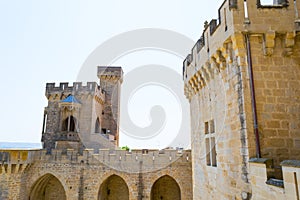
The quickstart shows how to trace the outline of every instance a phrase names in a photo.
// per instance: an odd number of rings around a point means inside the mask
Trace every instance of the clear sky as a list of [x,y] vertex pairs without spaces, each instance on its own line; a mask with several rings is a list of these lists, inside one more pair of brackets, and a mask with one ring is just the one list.
[[[217,18],[218,9],[222,2],[221,0],[214,1],[194,0],[185,1],[181,0],[95,0],[81,1],[69,0],[63,1],[59,0],[43,1],[33,0],[21,1],[9,0],[11,1],[0,0],[0,63],[1,69],[0,78],[1,82],[0,87],[1,94],[0,103],[0,141],[21,142],[39,142],[41,137],[43,114],[44,107],[48,105],[44,95],[46,82],[71,82],[75,81],[81,66],[93,50],[106,41],[115,36],[125,32],[143,28],[156,28],[170,30],[184,35],[192,40],[197,41],[202,33],[204,21],[209,21],[213,18]],[[134,54],[118,60],[112,64],[121,65],[124,69],[125,73],[130,72],[133,66],[147,64],[151,61],[156,64],[161,64],[172,66],[180,75],[182,70],[182,59],[163,54],[157,55],[157,52],[146,51]],[[130,113],[136,124],[143,126],[149,123],[147,118],[139,117],[140,113]],[[165,98],[163,90],[153,86],[150,90],[157,92],[157,96]],[[136,96],[135,102],[130,104],[128,109],[142,101],[141,94]],[[158,147],[157,141],[147,146]],[[124,140],[123,144],[131,143]],[[188,54],[191,47],[185,51]],[[152,101],[159,101],[158,98]]]

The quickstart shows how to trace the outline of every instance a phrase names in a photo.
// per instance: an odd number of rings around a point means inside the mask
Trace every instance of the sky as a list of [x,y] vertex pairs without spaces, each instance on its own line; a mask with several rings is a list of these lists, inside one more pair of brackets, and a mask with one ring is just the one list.
[[[9,1],[0,0],[0,63],[1,69],[0,78],[1,82],[0,87],[1,92],[0,105],[0,142],[40,142],[44,109],[47,105],[47,100],[45,96],[45,83],[50,82],[71,82],[75,81],[83,64],[89,56],[97,47],[115,36],[131,31],[146,28],[169,30],[180,34],[196,42],[200,38],[205,20],[209,21],[213,18],[217,18],[218,9],[222,2],[221,0],[214,1],[192,0],[185,1],[179,0],[141,0],[91,0],[85,1],[69,0],[63,1],[59,0],[43,1],[34,0],[20,1],[13,0]],[[136,66],[151,64],[159,64],[169,66],[181,75],[183,58],[171,55],[167,52],[159,52],[151,50],[145,50],[141,52],[132,53],[116,60],[111,64],[122,66],[125,74],[130,72]],[[147,98],[149,102],[155,105],[169,97],[162,88],[154,85],[148,87],[149,91],[135,95],[135,99],[128,105],[129,115],[137,126],[146,126],[150,123],[149,116],[144,114],[151,109],[141,113],[140,110],[146,108],[143,98]],[[160,147],[164,145],[157,141],[146,141],[148,147]],[[121,134],[122,145],[136,146],[130,143],[130,139]],[[170,107],[166,109],[168,115],[172,115],[172,103],[167,103]],[[185,50],[187,55],[193,46]],[[162,97],[152,99],[153,96]]]

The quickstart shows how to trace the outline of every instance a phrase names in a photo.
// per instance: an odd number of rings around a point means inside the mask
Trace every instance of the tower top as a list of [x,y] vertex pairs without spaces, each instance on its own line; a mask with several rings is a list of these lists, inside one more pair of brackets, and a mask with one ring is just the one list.
[[119,79],[122,83],[123,79],[123,71],[121,67],[117,66],[98,66],[98,70],[97,75],[101,82],[102,79],[103,80],[109,81],[107,80],[114,81],[119,81]]

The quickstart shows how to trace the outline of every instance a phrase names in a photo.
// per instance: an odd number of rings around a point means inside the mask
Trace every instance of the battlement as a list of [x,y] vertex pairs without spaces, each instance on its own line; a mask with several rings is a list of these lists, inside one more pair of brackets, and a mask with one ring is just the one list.
[[[274,33],[275,34],[286,34],[287,39],[290,39],[291,35],[297,31],[300,31],[300,19],[298,15],[300,11],[300,1],[289,2],[285,0],[277,0],[271,5],[263,5],[259,0],[255,1],[251,0],[245,1],[229,0],[225,0],[218,10],[218,19],[213,19],[209,22],[211,23],[205,22],[204,26],[204,30],[200,38],[192,49],[190,53],[183,62],[183,76],[185,80],[189,80],[199,68],[203,66],[207,61],[216,60],[220,62],[228,56],[227,45],[233,38],[235,33],[243,33],[260,34],[264,37],[268,38],[268,34]],[[235,45],[233,48],[237,48]]]
[[191,150],[146,150],[148,149],[140,150],[131,150],[133,151],[118,150],[100,149],[98,154],[95,154],[93,149],[88,149],[84,150],[82,155],[78,153],[78,151],[71,149],[66,150],[68,151],[53,149],[51,154],[47,154],[47,150],[0,150],[0,161],[2,165],[29,164],[40,161],[44,163],[55,163],[59,161],[60,163],[79,164],[99,165],[99,163],[103,164],[117,170],[131,172],[135,173],[140,171],[139,164],[142,163],[143,165],[143,171],[154,171],[166,167],[175,162],[190,163],[191,161]]
[[[268,171],[270,170],[268,164],[272,160],[263,158],[257,159],[259,158],[251,158],[250,161],[250,171],[249,175],[250,177],[250,181],[253,185],[252,190],[253,199],[295,199],[299,198],[299,184],[300,164],[299,160],[286,160],[282,162],[281,161],[283,180],[274,179],[268,176]],[[271,193],[264,191],[272,191]]]
[[55,83],[46,83],[46,93],[50,93],[65,92],[71,93],[81,92],[90,92],[99,91],[102,93],[104,93],[104,91],[102,91],[99,85],[95,82],[88,82],[85,84],[81,82],[73,82],[73,85],[70,86],[68,82],[61,82],[57,87]]
[[122,83],[123,77],[123,71],[121,67],[112,67],[102,66],[98,66],[98,70],[97,74],[100,80],[120,80]]
[[40,150],[0,150],[0,174],[4,173],[11,174],[19,173],[23,173],[28,166],[35,161],[35,157],[36,153]]
[[92,93],[97,96],[97,99],[100,99],[103,103],[105,100],[105,91],[95,82],[88,82],[85,84],[81,82],[73,82],[73,84],[71,87],[68,82],[61,82],[57,87],[55,83],[47,83],[46,86],[46,96],[48,96],[54,94],[60,94],[64,93],[65,95],[69,94],[88,93]]

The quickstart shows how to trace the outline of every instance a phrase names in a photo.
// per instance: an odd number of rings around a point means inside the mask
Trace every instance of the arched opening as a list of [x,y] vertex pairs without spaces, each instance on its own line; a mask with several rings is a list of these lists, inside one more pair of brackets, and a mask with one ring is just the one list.
[[179,200],[181,199],[181,195],[180,188],[176,181],[171,177],[167,175],[165,175],[157,180],[153,185],[151,191],[151,200]]
[[71,115],[72,116],[68,116],[63,122],[62,129],[62,131],[74,132],[77,132],[76,123],[76,118]]
[[98,200],[129,200],[129,192],[128,187],[125,181],[120,177],[116,175],[113,175],[108,178],[101,184],[100,189],[98,195]]
[[95,124],[95,133],[100,133],[100,122],[99,118],[97,118]]
[[32,186],[29,198],[29,200],[52,200],[57,199],[62,200],[66,200],[66,196],[64,188],[60,181],[54,176],[50,174],[46,174],[37,180],[33,186]]

